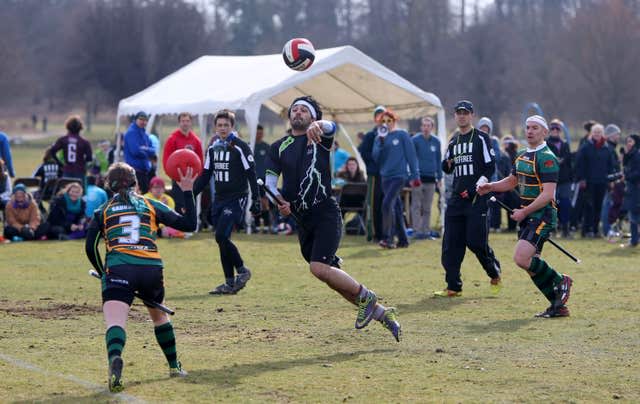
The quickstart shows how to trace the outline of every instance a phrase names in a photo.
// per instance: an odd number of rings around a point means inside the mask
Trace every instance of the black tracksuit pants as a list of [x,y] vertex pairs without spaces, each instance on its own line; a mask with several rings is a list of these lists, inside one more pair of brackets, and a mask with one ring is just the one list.
[[462,200],[454,201],[452,205],[448,206],[446,210],[441,262],[446,272],[447,289],[454,291],[462,291],[462,283],[460,271],[467,247],[473,252],[489,277],[493,279],[500,276],[500,264],[488,243],[487,201],[486,197],[479,197],[474,205],[470,200]]

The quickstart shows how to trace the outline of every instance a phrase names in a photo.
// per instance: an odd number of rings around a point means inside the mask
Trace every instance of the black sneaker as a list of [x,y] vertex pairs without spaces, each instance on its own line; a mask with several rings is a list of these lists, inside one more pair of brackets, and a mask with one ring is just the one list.
[[119,356],[114,357],[109,366],[108,379],[109,388],[110,392],[116,393],[121,392],[124,388],[121,379],[122,372],[123,366],[123,359]]
[[559,308],[565,305],[569,299],[570,295],[570,290],[572,286],[572,279],[567,275],[562,274],[562,280],[559,284],[554,287],[555,299],[553,303],[553,307]]
[[570,316],[570,314],[569,309],[565,306],[563,305],[555,309],[553,305],[551,305],[544,311],[535,315],[535,317],[542,318],[547,318],[566,317]]
[[247,268],[245,268],[245,272],[239,273],[236,275],[235,280],[234,289],[236,292],[239,291],[245,287],[247,283],[251,278],[251,271]]
[[231,295],[236,294],[237,291],[234,286],[231,286],[226,283],[223,283],[214,289],[210,291],[209,290],[209,294],[214,295]]

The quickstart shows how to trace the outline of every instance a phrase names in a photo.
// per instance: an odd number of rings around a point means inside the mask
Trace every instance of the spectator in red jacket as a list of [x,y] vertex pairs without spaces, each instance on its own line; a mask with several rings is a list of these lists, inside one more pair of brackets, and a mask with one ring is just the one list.
[[[181,149],[189,149],[193,151],[200,157],[200,161],[203,162],[203,153],[201,140],[192,130],[192,117],[190,113],[184,112],[178,115],[179,127],[170,135],[165,144],[163,152],[163,167],[166,167],[166,163],[170,155],[175,151]],[[184,202],[182,198],[183,193],[175,181],[172,181],[172,189],[171,193],[176,205],[174,210],[181,212],[184,206]]]

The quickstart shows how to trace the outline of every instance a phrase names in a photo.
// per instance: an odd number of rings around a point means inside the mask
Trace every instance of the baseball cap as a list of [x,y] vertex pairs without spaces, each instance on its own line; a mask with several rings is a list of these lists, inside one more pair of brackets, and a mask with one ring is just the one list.
[[466,100],[461,100],[460,102],[459,100],[455,106],[454,111],[463,110],[473,113],[473,105],[470,101]]
[[374,112],[374,117],[375,117],[379,114],[386,111],[386,108],[384,106],[380,105],[379,105],[375,107]]
[[140,111],[136,113],[135,118],[136,119],[143,119],[148,120],[149,117],[148,116],[144,111]]

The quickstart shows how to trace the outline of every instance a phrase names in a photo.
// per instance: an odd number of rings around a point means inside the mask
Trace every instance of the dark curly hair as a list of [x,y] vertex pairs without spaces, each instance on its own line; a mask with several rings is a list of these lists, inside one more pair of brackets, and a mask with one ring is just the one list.
[[65,126],[69,133],[77,134],[84,128],[83,123],[80,117],[76,115],[71,115],[73,116],[68,117],[66,121],[65,122]]

